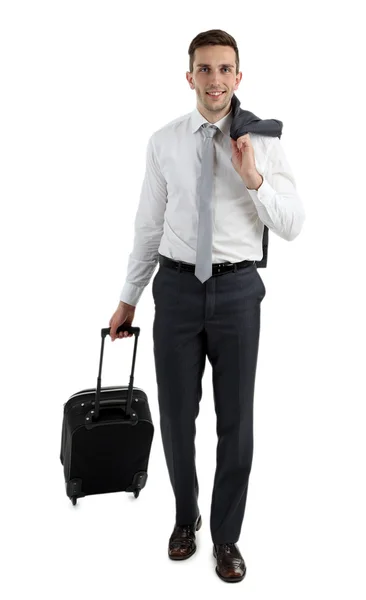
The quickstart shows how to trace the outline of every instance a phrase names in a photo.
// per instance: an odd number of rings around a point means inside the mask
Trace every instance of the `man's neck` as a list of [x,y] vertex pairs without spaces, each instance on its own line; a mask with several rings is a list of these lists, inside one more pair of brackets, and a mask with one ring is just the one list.
[[207,111],[203,109],[201,109],[197,104],[197,109],[200,113],[209,123],[214,124],[222,119],[231,112],[231,104],[228,108],[224,109],[222,113],[214,113],[211,111]]

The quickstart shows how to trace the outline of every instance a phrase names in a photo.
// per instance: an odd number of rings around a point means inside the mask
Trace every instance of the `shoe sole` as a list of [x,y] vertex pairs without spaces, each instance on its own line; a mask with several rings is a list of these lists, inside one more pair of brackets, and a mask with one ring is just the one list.
[[[239,582],[243,580],[246,574],[246,569],[243,575],[239,577],[239,576],[234,578],[232,577],[228,577],[228,578],[221,575],[218,570],[217,566],[216,565],[215,571],[218,577],[222,580],[226,582],[231,583]],[[217,557],[215,549],[213,549],[213,555],[216,560],[217,558]]]
[[[197,548],[196,546],[195,546],[192,552],[189,554],[185,556],[178,557],[174,556],[172,556],[168,553],[169,558],[172,560],[178,561],[185,560],[191,557],[196,552]],[[202,522],[202,520],[201,515],[197,523],[197,525],[195,531],[197,531],[201,528]]]

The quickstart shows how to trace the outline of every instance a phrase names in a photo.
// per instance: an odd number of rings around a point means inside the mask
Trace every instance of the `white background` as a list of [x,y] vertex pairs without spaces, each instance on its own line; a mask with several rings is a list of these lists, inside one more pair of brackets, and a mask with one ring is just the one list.
[[[8,1],[2,2],[0,15],[1,221],[2,308],[1,313],[1,425],[2,540],[4,573],[1,579],[7,599],[35,596],[39,599],[149,597],[195,598],[201,585],[213,599],[230,593],[251,599],[278,598],[282,600],[365,598],[365,350],[365,190],[363,186],[365,133],[363,74],[364,34],[359,2],[272,2],[188,3],[93,1]],[[289,243],[270,232],[268,268],[259,270],[268,291],[262,305],[262,324],[255,397],[255,449],[246,510],[239,545],[248,567],[244,582],[231,588],[215,575],[209,526],[209,512],[215,464],[216,438],[210,364],[206,361],[196,447],[203,527],[197,535],[198,551],[190,560],[179,563],[168,560],[167,545],[174,523],[174,500],[165,463],[160,435],[152,334],[154,307],[150,282],[137,305],[134,325],[141,327],[134,384],[147,392],[155,428],[147,485],[137,500],[127,492],[86,497],[73,507],[65,492],[62,467],[59,458],[63,404],[76,391],[96,385],[101,327],[107,327],[119,300],[133,243],[133,225],[145,168],[146,141],[156,129],[196,107],[196,97],[186,81],[189,43],[199,32],[214,28],[226,30],[237,40],[243,79],[237,92],[242,107],[263,118],[279,118],[284,124],[281,139],[308,217],[299,238]],[[128,384],[134,339],[111,341],[106,339],[102,385]]]

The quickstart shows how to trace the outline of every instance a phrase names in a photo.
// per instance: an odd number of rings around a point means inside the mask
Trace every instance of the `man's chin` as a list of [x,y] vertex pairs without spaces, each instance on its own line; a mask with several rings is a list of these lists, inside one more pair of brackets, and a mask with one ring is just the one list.
[[226,107],[230,102],[230,98],[226,92],[224,99],[220,100],[216,100],[212,101],[206,94],[206,96],[203,102],[206,109],[214,112],[219,111]]

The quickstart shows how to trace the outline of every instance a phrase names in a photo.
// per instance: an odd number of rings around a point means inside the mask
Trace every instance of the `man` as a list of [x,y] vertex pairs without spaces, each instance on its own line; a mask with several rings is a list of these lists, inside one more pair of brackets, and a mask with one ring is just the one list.
[[[160,266],[151,286],[156,307],[153,331],[161,433],[168,471],[176,502],[176,521],[169,540],[168,555],[173,560],[188,559],[196,551],[196,534],[202,522],[198,504],[198,482],[195,464],[195,423],[202,394],[201,384],[207,355],[212,367],[215,409],[217,418],[217,461],[212,498],[210,524],[217,575],[226,582],[239,582],[245,577],[246,565],[237,545],[244,515],[253,450],[253,401],[260,326],[260,306],[266,291],[255,262],[262,259],[262,239],[265,225],[285,240],[293,240],[299,233],[305,218],[304,208],[295,188],[295,183],[278,137],[245,134],[234,141],[230,136],[231,100],[241,81],[238,50],[234,38],[221,30],[211,30],[197,35],[189,47],[190,70],[186,75],[190,88],[196,92],[197,109],[165,125],[150,137],[147,149],[146,171],[135,223],[135,244],[129,258],[128,275],[120,297],[120,303],[110,321],[112,342],[116,337],[116,329],[123,323],[131,326],[137,303],[159,260]],[[198,264],[205,241],[210,235],[209,276],[202,276]],[[212,175],[203,175],[203,153],[211,140],[215,154]],[[212,229],[203,234],[204,210],[212,210]],[[209,208],[200,208],[201,197],[213,183]],[[132,335],[121,331],[120,338]],[[205,134],[213,123],[212,134]],[[203,177],[206,185],[197,185]]]

